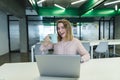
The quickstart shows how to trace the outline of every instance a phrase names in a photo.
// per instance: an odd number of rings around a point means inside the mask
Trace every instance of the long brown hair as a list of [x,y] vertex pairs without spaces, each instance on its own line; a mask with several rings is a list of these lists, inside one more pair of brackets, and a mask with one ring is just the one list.
[[65,28],[67,32],[66,37],[66,41],[71,41],[73,39],[72,28],[71,24],[68,20],[64,19],[60,19],[62,20],[58,20],[57,23],[57,31],[58,37],[58,41],[61,41],[62,39],[62,38],[58,33],[58,25],[59,23],[63,23],[64,27]]

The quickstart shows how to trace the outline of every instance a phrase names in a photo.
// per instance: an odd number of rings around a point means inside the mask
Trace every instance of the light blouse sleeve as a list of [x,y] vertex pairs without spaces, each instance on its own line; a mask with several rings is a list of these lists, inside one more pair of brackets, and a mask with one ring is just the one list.
[[48,34],[44,39],[45,40],[41,43],[40,50],[43,52],[48,51],[48,49],[52,49],[53,48],[53,44],[50,40],[50,38]]
[[83,57],[81,57],[85,63],[87,61],[90,59],[90,55],[89,52],[85,49],[80,40],[77,40],[77,52]]
[[53,49],[53,45],[55,44],[50,43],[48,44],[44,45],[46,44],[41,44],[40,49],[42,52],[48,51],[49,49]]

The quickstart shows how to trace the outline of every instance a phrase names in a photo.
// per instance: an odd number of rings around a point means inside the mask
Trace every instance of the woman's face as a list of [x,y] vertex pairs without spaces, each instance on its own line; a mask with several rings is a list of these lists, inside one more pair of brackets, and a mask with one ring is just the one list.
[[67,32],[63,24],[64,23],[58,23],[57,29],[58,27],[57,31],[58,29],[58,34],[63,38],[65,38],[67,33]]

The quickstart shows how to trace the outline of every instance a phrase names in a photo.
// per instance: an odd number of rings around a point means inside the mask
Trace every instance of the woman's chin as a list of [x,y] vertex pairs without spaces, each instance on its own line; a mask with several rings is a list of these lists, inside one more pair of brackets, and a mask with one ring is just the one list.
[[65,38],[64,34],[63,36],[60,37]]
[[65,38],[65,35],[63,34],[59,36],[63,37],[61,38]]

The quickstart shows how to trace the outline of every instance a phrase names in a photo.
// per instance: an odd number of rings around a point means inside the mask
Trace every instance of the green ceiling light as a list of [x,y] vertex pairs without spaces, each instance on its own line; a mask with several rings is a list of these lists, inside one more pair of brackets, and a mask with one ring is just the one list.
[[61,14],[65,12],[65,10],[57,10],[52,12],[55,14]]
[[55,4],[53,5],[61,9],[65,10],[65,8],[57,4]]
[[92,9],[90,10],[84,14],[91,14],[92,13],[94,9]]
[[98,13],[98,14],[107,15],[107,14],[111,14],[115,13],[114,10],[103,10],[99,12]]
[[82,17],[86,17],[86,15],[90,15],[93,14],[93,10],[95,9],[92,9],[90,10],[81,16]]
[[45,16],[57,16],[61,17],[65,16],[63,17],[70,16],[68,17],[73,16],[79,16],[78,10],[79,11],[77,8],[67,8],[64,10],[61,9],[57,7],[39,7],[38,10],[38,15]]
[[95,9],[88,12],[81,16],[84,17],[100,17],[107,16],[105,17],[110,16],[115,16],[117,14],[115,10],[110,8],[103,8],[99,9]]
[[120,16],[120,9],[118,9],[118,13]]
[[93,11],[95,9],[92,9],[87,12],[88,13],[89,13]]
[[72,2],[71,5],[73,5],[79,3],[86,1],[87,0],[77,0],[79,1]]

